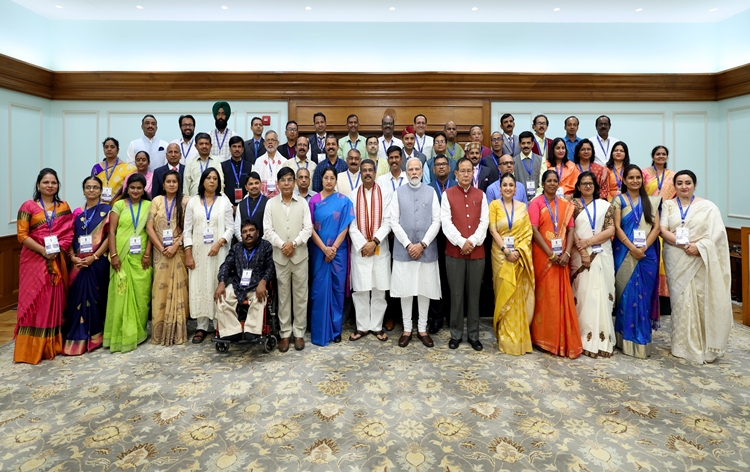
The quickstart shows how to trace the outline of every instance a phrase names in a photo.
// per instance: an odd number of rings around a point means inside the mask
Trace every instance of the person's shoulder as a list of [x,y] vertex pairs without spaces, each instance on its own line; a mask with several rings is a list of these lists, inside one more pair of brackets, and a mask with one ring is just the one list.
[[[259,243],[259,248],[263,250],[272,251],[273,248],[270,242],[264,239],[261,239]],[[240,244],[242,243],[237,243]]]

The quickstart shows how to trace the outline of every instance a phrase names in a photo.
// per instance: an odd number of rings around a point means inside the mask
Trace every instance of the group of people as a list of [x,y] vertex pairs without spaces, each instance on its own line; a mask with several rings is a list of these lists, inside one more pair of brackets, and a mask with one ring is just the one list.
[[694,196],[697,178],[689,169],[675,173],[667,168],[668,152],[664,145],[653,148],[651,166],[643,169],[631,163],[627,145],[609,136],[610,119],[603,115],[596,120],[597,135],[591,139],[577,138],[578,118],[567,118],[564,138],[546,139],[547,117],[535,116],[531,130],[515,135],[513,115],[502,115],[500,131],[491,134],[491,149],[482,145],[482,127],[472,126],[466,146],[456,143],[457,127],[452,121],[432,136],[426,135],[427,118],[421,114],[395,138],[393,116],[382,117],[383,136],[360,137],[357,115],[347,117],[348,134],[338,139],[326,130],[325,114],[314,114],[315,135],[299,136],[296,121],[287,122],[284,145],[273,130],[264,133],[261,118],[252,119],[253,139],[244,140],[226,127],[232,109],[226,101],[214,104],[215,131],[194,134],[195,120],[187,114],[178,119],[183,137],[169,144],[156,138],[156,119],[149,114],[142,120],[143,138],[130,144],[126,161],[120,161],[118,140],[108,137],[103,144],[104,158],[83,181],[84,204],[74,210],[59,198],[58,174],[48,167],[39,173],[33,199],[23,203],[18,216],[18,238],[22,245],[15,361],[37,363],[61,353],[75,356],[102,346],[127,353],[146,339],[148,315],[152,316],[151,342],[167,346],[187,342],[187,318],[197,319],[192,343],[202,343],[211,331],[225,340],[252,339],[263,333],[265,303],[274,292],[279,304],[279,350],[304,349],[308,323],[313,345],[341,342],[344,317],[353,310],[356,324],[350,342],[371,334],[386,342],[399,310],[403,329],[397,345],[406,347],[415,335],[426,347],[435,346],[431,336],[448,323],[452,350],[465,340],[480,351],[479,317],[492,315],[499,351],[514,355],[532,352],[532,345],[559,356],[611,357],[616,346],[627,356],[649,357],[652,330],[659,327],[659,297],[668,296],[672,307],[672,354],[697,362],[711,362],[724,353],[732,323],[728,246],[719,210],[712,202]]

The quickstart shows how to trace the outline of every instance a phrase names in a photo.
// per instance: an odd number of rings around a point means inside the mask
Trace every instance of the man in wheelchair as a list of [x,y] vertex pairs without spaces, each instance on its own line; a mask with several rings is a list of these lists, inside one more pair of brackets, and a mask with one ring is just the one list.
[[264,311],[268,295],[267,285],[276,276],[271,243],[263,240],[254,222],[246,219],[242,222],[241,231],[242,240],[232,246],[224,262],[220,267],[218,277],[219,283],[214,295],[216,306],[216,326],[221,340],[236,341],[242,340],[255,341],[263,331]]

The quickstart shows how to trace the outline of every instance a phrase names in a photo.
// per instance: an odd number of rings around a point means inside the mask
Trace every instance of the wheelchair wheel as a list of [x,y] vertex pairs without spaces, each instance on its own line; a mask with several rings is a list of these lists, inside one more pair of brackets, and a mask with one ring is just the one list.
[[217,342],[215,345],[216,351],[220,353],[227,353],[229,349],[229,343]]
[[274,350],[277,344],[277,340],[275,336],[271,335],[270,335],[266,337],[266,338],[264,346],[264,352],[269,353]]

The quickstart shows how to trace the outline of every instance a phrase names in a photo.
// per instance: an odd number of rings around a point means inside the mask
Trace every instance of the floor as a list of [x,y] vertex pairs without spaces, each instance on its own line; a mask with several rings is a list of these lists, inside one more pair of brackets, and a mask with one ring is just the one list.
[[[16,322],[16,310],[11,310],[0,314],[0,347],[13,339],[13,335]],[[742,318],[741,307],[733,303],[734,322],[742,323]]]

